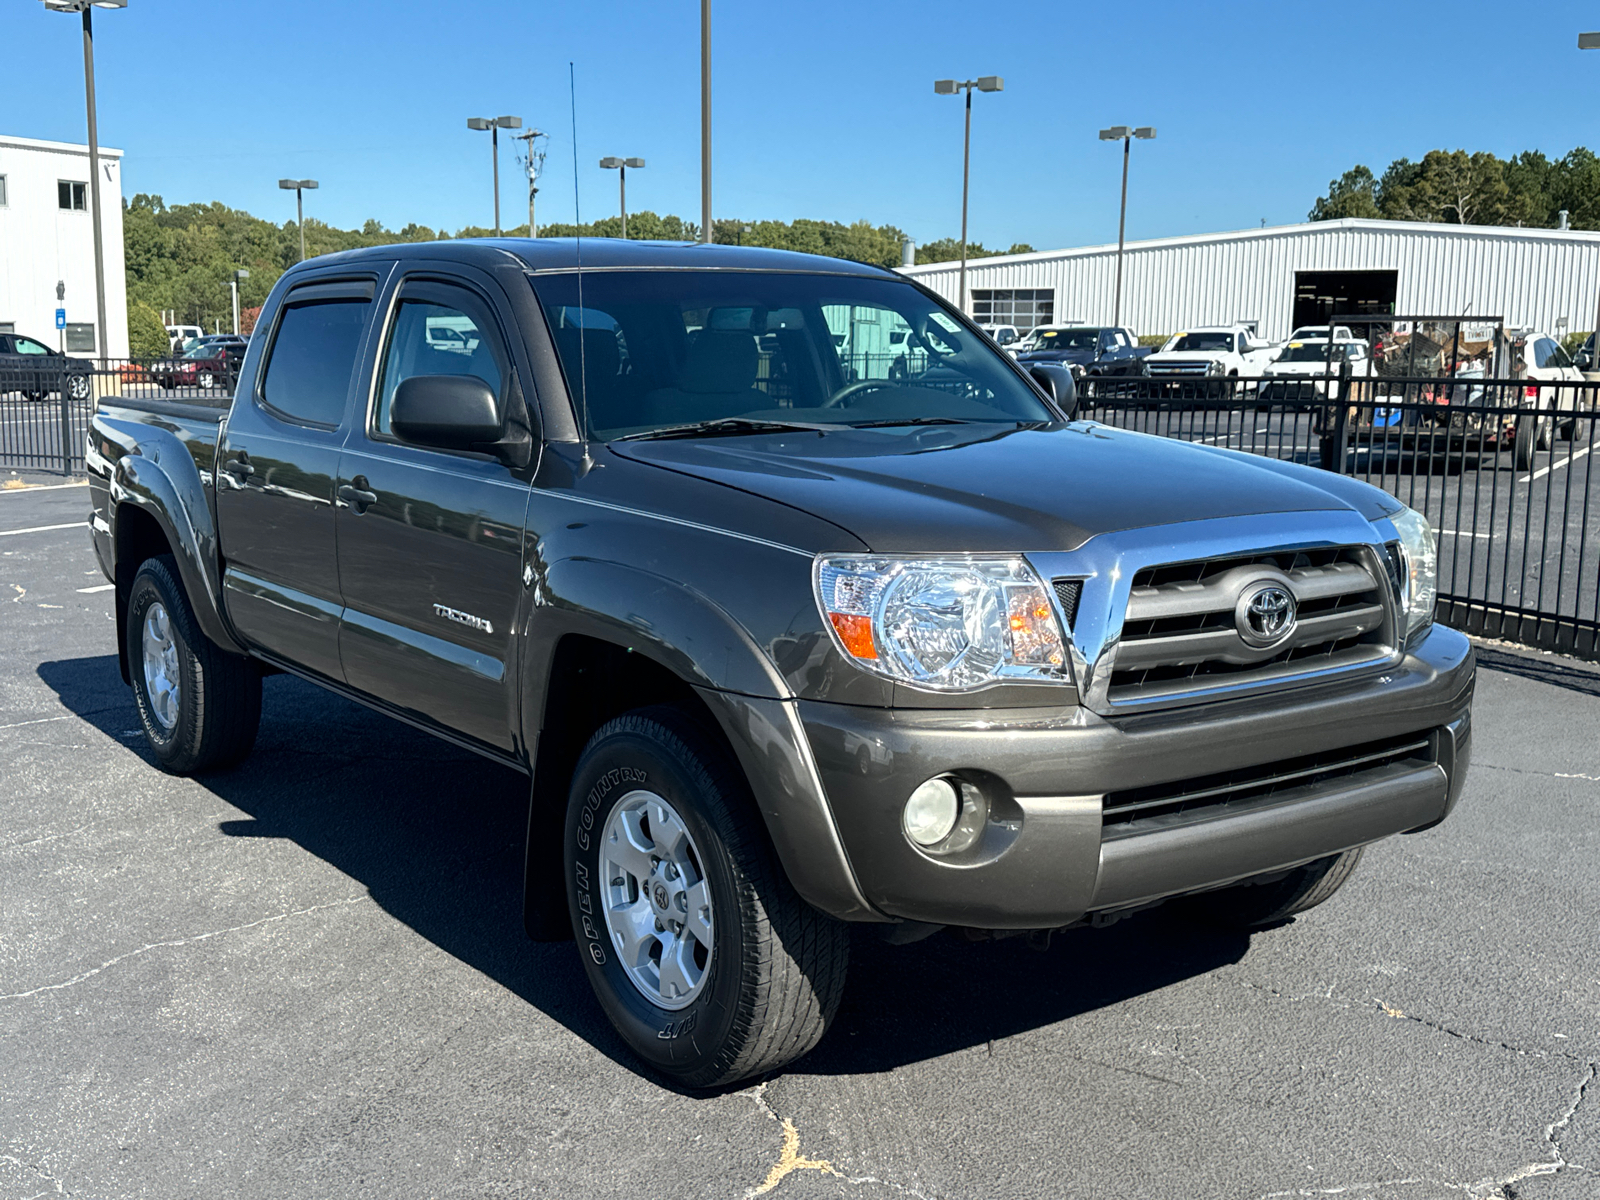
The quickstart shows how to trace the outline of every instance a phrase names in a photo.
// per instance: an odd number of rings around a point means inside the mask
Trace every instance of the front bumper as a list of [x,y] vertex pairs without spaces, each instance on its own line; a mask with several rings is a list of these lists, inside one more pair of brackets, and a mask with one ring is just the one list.
[[[1039,709],[889,710],[802,701],[798,711],[849,866],[870,905],[892,918],[982,928],[1048,928],[1275,871],[1441,821],[1456,804],[1469,763],[1474,657],[1470,642],[1457,632],[1437,626],[1414,652],[1381,673],[1322,687],[1274,692],[1249,699],[1107,719],[1080,707]],[[1244,801],[1197,808],[1176,818],[1113,825],[1102,818],[1105,795],[1240,771],[1415,734],[1427,736],[1428,756],[1278,788]],[[946,857],[919,850],[902,833],[901,810],[911,791],[931,776],[948,773],[975,784],[990,800],[989,820],[974,845]]]

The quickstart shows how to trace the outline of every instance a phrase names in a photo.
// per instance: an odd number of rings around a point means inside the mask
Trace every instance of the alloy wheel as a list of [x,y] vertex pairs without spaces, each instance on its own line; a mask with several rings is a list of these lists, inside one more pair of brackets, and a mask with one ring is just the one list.
[[151,602],[145,613],[142,631],[143,678],[151,712],[164,732],[171,732],[177,724],[179,705],[179,668],[177,644],[169,614],[160,602]]

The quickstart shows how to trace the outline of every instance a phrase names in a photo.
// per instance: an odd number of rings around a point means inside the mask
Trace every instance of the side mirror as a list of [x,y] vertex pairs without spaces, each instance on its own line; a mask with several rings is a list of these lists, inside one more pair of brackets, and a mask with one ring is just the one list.
[[435,375],[409,377],[397,387],[391,406],[390,423],[395,435],[405,442],[434,448],[463,450],[486,450],[501,438],[502,423],[495,395],[483,380],[471,375]]
[[1071,369],[1058,363],[1040,363],[1027,366],[1029,374],[1070,420],[1075,416],[1078,400],[1076,383]]

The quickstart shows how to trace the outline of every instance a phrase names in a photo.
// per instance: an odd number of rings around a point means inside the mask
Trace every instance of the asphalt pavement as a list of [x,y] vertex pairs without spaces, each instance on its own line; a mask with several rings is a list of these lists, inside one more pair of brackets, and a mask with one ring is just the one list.
[[589,996],[573,945],[528,943],[519,922],[525,784],[518,776],[290,678],[269,679],[259,746],[241,768],[202,779],[171,778],[153,767],[116,665],[112,602],[88,544],[83,487],[7,491],[0,478],[0,1200],[41,1197],[755,1197],[1116,1197],[1573,1198],[1600,1195],[1600,871],[1600,670],[1541,655],[1483,648],[1473,772],[1458,812],[1439,829],[1371,847],[1347,888],[1319,910],[1249,937],[1187,925],[1158,909],[1104,929],[1059,934],[1043,952],[1017,940],[969,945],[946,935],[895,948],[859,930],[844,1007],[820,1049],[781,1075],[721,1093],[683,1093],[641,1072]]

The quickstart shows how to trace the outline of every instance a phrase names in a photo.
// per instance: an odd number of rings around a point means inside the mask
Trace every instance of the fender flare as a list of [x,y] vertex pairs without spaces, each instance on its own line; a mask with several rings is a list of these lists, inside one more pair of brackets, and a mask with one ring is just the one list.
[[[187,448],[169,434],[143,429],[141,451],[119,459],[109,482],[113,517],[111,543],[118,598],[118,655],[126,672],[126,632],[122,616],[135,565],[119,561],[119,511],[126,505],[149,515],[161,529],[177,563],[179,576],[203,634],[222,648],[236,654],[247,653],[231,631],[218,605],[220,589],[218,545],[215,525],[206,492]],[[178,455],[190,468],[185,479],[176,479],[147,448],[164,441],[168,456]]]

